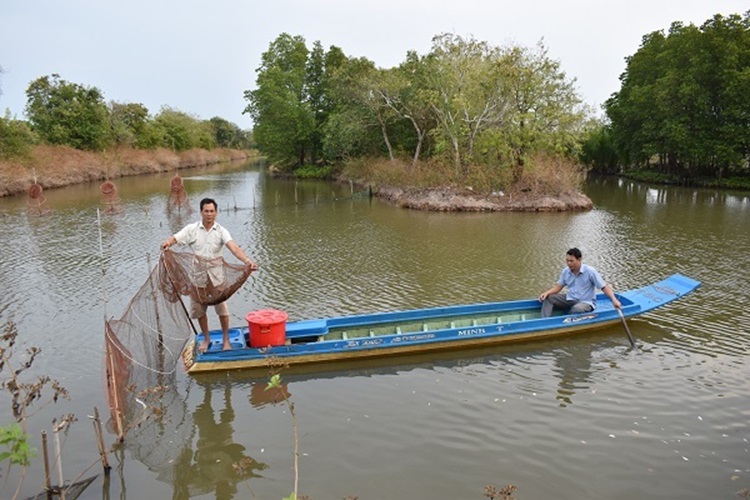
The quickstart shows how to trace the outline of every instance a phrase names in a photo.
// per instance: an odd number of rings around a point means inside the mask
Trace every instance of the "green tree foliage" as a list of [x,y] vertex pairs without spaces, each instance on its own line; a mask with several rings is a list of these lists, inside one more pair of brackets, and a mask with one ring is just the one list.
[[209,123],[212,129],[215,142],[218,147],[242,149],[248,149],[252,147],[252,143],[251,138],[247,132],[242,130],[235,124],[217,116],[210,119]]
[[56,74],[35,79],[28,87],[26,111],[29,121],[12,120],[8,115],[0,120],[0,157],[7,158],[27,155],[32,145],[39,142],[89,150],[101,150],[113,145],[150,149],[162,147],[180,151],[195,148],[212,149],[218,146],[231,148],[248,149],[252,147],[252,136],[250,132],[241,130],[238,126],[219,117],[206,121],[169,107],[164,107],[156,117],[151,117],[148,110],[143,104],[110,102],[107,106],[99,89],[68,82],[62,79]]
[[36,137],[26,122],[20,120],[12,119],[8,111],[5,116],[0,118],[0,159],[10,159],[28,156],[32,144],[36,143]]
[[154,137],[159,137],[161,141],[160,145],[177,151],[182,151],[194,148],[212,149],[216,147],[213,128],[210,122],[204,122],[186,113],[164,106],[154,120]]
[[95,87],[87,87],[60,79],[59,75],[53,74],[33,81],[27,89],[26,114],[34,131],[38,134],[41,140],[50,144],[67,145],[78,149],[99,151],[110,144],[110,130],[108,110],[100,90]]
[[507,94],[510,109],[505,112],[505,124],[500,128],[506,132],[507,142],[513,154],[512,162],[516,169],[515,175],[517,179],[528,157],[540,152],[567,155],[574,151],[580,138],[582,126],[586,119],[586,112],[575,89],[575,80],[568,79],[558,62],[549,58],[547,49],[541,41],[534,50],[520,47],[512,47],[504,53],[499,65],[502,69],[502,81],[507,83],[508,89]]
[[605,108],[611,123],[611,134],[622,162],[630,167],[655,169],[671,175],[683,177],[721,177],[726,174],[746,173],[750,149],[750,61],[750,11],[744,15],[715,16],[699,27],[674,22],[667,33],[657,31],[644,36],[639,50],[627,59],[626,69],[621,78],[621,89],[606,102]]
[[504,80],[501,66],[497,64],[500,57],[498,49],[471,38],[465,39],[455,34],[442,34],[433,38],[433,46],[427,61],[429,67],[427,89],[430,95],[429,104],[439,125],[437,132],[450,146],[453,156],[456,172],[461,172],[471,162],[477,137],[489,128],[503,123],[508,106],[507,91],[507,84]]
[[149,118],[149,113],[147,108],[143,104],[137,103],[124,103],[111,102],[109,108],[109,114],[112,138],[116,144],[132,146],[136,146],[143,137]]
[[472,39],[448,33],[434,37],[432,50],[424,56],[409,51],[404,62],[395,68],[381,69],[368,59],[348,57],[334,46],[326,53],[317,41],[309,51],[303,38],[281,34],[263,55],[254,90],[244,93],[249,103],[245,111],[251,115],[255,124],[254,134],[260,149],[275,163],[294,168],[321,160],[326,163],[360,157],[385,156],[392,160],[401,155],[411,156],[410,168],[414,168],[420,159],[452,162],[457,175],[468,175],[471,165],[483,164],[522,173],[525,161],[536,154],[561,155],[571,154],[582,131],[585,114],[573,83],[547,55],[546,48],[540,43],[535,51],[513,46],[503,49]]
[[302,37],[282,34],[272,43],[267,51],[263,53],[257,79],[257,90],[244,92],[249,103],[244,112],[250,114],[255,124],[254,139],[270,160],[284,166],[302,166],[308,158],[314,137],[315,125],[315,116],[307,90],[310,86],[307,81],[309,52]]
[[603,174],[615,174],[619,173],[619,166],[617,149],[613,139],[610,126],[600,123],[594,123],[586,132],[582,141],[579,157],[580,161],[585,165],[590,168],[592,172]]

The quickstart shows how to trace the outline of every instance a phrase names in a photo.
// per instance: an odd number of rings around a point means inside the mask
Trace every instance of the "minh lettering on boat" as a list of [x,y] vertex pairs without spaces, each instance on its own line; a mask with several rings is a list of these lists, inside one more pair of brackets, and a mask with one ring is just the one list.
[[472,329],[460,330],[457,333],[458,336],[465,336],[478,335],[485,334],[486,332],[485,328],[470,328]]

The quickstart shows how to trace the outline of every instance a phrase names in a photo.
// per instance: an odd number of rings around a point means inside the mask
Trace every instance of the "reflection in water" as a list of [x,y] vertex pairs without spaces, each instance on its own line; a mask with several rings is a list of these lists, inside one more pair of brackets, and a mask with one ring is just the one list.
[[250,394],[250,402],[253,407],[260,408],[268,404],[277,404],[291,397],[291,394],[288,390],[288,384],[284,383],[277,387],[270,387],[264,382],[253,383]]
[[212,405],[212,385],[206,385],[203,400],[192,415],[198,434],[195,451],[186,446],[176,461],[175,466],[173,499],[188,498],[196,494],[214,493],[216,499],[233,499],[237,492],[237,483],[248,480],[253,477],[261,477],[254,472],[265,469],[266,465],[256,461],[245,454],[245,447],[233,440],[233,424],[235,417],[231,394],[231,382],[223,381],[223,404],[217,416]]
[[[302,414],[303,449],[312,458],[303,463],[304,488],[312,498],[341,498],[351,491],[363,498],[469,498],[501,470],[504,477],[521,485],[522,497],[611,498],[623,497],[706,498],[748,487],[748,424],[750,392],[745,381],[750,341],[750,312],[744,290],[750,277],[750,195],[741,193],[650,186],[629,181],[592,179],[585,188],[596,207],[588,213],[448,214],[401,210],[380,200],[354,199],[337,185],[272,179],[250,166],[185,171],[185,188],[193,202],[206,195],[217,199],[235,238],[250,245],[262,270],[232,298],[236,312],[276,307],[296,319],[532,297],[558,272],[560,254],[577,245],[620,291],[679,272],[703,281],[704,286],[688,299],[629,322],[640,348],[631,352],[621,326],[589,336],[389,360],[328,366],[324,374],[284,373]],[[74,412],[101,404],[101,356],[102,313],[119,314],[142,282],[164,236],[193,219],[165,213],[171,174],[118,179],[125,213],[102,219],[102,250],[95,216],[102,197],[97,183],[44,192],[51,214],[28,218],[26,196],[0,199],[0,216],[5,234],[14,236],[0,241],[0,279],[9,291],[0,305],[3,319],[16,321],[27,342],[45,349],[44,373],[62,381],[75,397]],[[280,485],[270,476],[289,464],[288,448],[277,439],[289,437],[289,419],[277,417],[264,380],[251,388],[244,374],[229,378],[234,401],[227,399],[225,381],[199,382],[177,378],[179,390],[164,394],[167,422],[138,429],[144,436],[126,440],[127,449],[144,467],[124,467],[130,498],[152,498],[151,490],[170,488],[175,498],[201,495],[206,498],[236,490],[235,498],[248,498],[245,482],[204,461],[222,443],[233,444],[243,458],[258,451],[271,468],[252,480],[255,498],[281,498]],[[91,463],[92,434],[81,426],[66,463],[79,470]],[[60,411],[57,405],[38,417],[47,422]],[[99,290],[105,268],[107,290]]]
[[573,404],[573,397],[577,390],[583,389],[589,387],[589,380],[592,370],[591,368],[593,344],[585,344],[590,347],[583,352],[580,350],[557,350],[553,353],[555,369],[559,377],[558,387],[556,399],[560,402],[560,407],[565,407]]

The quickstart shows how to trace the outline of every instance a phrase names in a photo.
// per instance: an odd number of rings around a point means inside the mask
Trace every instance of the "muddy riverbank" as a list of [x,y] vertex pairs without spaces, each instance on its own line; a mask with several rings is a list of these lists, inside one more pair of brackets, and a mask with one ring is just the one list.
[[[245,160],[261,156],[255,151],[225,149],[205,150],[199,149],[177,152],[165,149],[147,150],[124,148],[102,152],[86,152],[63,146],[35,146],[28,158],[14,161],[0,161],[0,196],[10,196],[27,192],[35,182],[45,189],[57,188],[79,183],[104,181],[129,176],[173,171],[231,161]],[[434,211],[516,211],[535,212],[584,211],[593,208],[591,200],[580,192],[567,192],[559,194],[537,193],[531,191],[497,192],[489,194],[479,194],[468,188],[443,187],[431,188],[418,188],[380,186],[372,188],[372,194],[404,208]],[[369,187],[360,185],[364,190]]]
[[116,179],[121,177],[154,173],[176,171],[180,169],[203,166],[230,161],[244,160],[259,155],[253,151],[226,149],[216,149],[212,150],[194,149],[178,152],[161,148],[153,150],[122,148],[101,152],[82,151],[63,146],[35,146],[28,157],[22,159],[0,161],[0,196],[9,196],[24,193],[35,183],[46,189],[62,187],[79,183],[102,181]]
[[536,212],[581,211],[593,209],[593,202],[583,193],[542,194],[522,191],[517,193],[510,193],[498,192],[487,195],[477,194],[468,189],[447,188],[421,189],[414,189],[390,187],[381,187],[373,190],[373,194],[404,208],[437,211],[513,211]]

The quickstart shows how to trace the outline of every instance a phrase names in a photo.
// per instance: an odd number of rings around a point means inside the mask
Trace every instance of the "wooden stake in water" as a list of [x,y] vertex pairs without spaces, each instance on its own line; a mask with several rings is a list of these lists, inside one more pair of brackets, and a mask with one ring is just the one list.
[[109,474],[111,467],[108,463],[107,454],[104,442],[101,421],[99,415],[98,408],[94,406],[94,411],[93,424],[94,428],[101,460],[102,461],[103,469],[105,474]]
[[59,433],[65,425],[64,420],[58,424],[54,425],[53,431],[54,437],[55,453],[55,457],[57,466],[58,476],[58,486],[62,491],[64,484],[64,479],[62,467],[61,448],[59,436]]
[[45,490],[49,493],[52,491],[50,475],[50,470],[48,452],[47,436],[46,431],[42,430],[42,439],[43,457],[45,473]]

